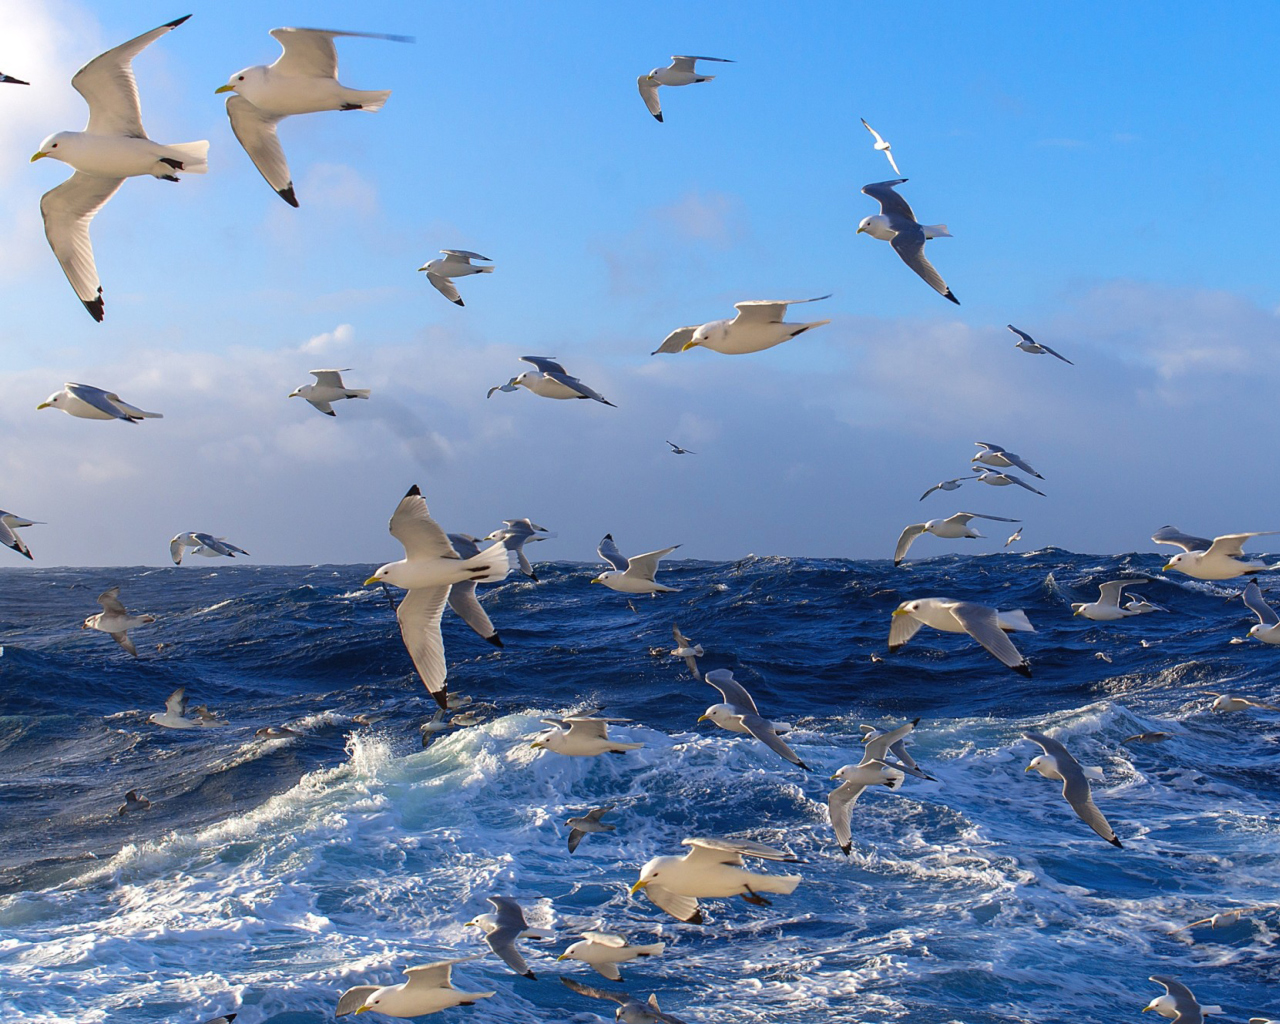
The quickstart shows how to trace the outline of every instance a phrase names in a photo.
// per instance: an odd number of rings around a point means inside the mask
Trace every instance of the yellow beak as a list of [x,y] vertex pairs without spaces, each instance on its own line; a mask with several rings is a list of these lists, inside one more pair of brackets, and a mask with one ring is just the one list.
[[1024,773],[1029,773],[1032,769],[1032,768],[1029,764],[1024,770]]
[[50,155],[48,151],[38,151],[31,157],[29,162],[33,163],[42,158],[46,157]]
[[539,749],[540,745],[537,741],[530,742],[530,747],[534,749]]
[[555,959],[559,960],[563,960],[569,958],[569,954],[567,952],[560,955]]
[[1168,571],[1173,567],[1172,563],[1168,563],[1162,567],[1162,571]]
[[367,1011],[371,1008],[366,1005],[362,1005],[354,1011],[356,1015],[358,1015]]
[[634,895],[649,884],[646,880],[639,880],[630,889],[630,894]]
[[215,90],[215,94],[221,94],[229,92],[234,91],[234,86],[227,84],[220,87]]
[[1143,1008],[1141,1012],[1145,1013],[1153,1008],[1151,1006],[1147,1006]]
[[838,778],[838,775],[833,774],[829,779],[834,780]]
[[364,582],[363,586],[369,586],[376,583],[381,581],[375,576],[371,576]]
[[1075,609],[1077,610],[1073,611],[1073,616],[1078,616],[1082,614],[1083,609]]
[[697,720],[699,723],[708,719],[709,715],[703,714]]
[[909,613],[903,608],[897,608],[891,613],[891,617],[895,617]]
[[598,583],[603,583],[601,582],[603,581],[598,578],[594,578],[589,582],[593,584]]
[[39,404],[36,408],[37,410],[41,410],[45,408],[52,407],[52,403],[46,401]]
[[865,229],[861,227],[859,227],[854,234],[863,233]]
[[698,343],[693,341],[689,341],[683,345],[681,350],[682,352],[687,351],[694,347],[696,347]]

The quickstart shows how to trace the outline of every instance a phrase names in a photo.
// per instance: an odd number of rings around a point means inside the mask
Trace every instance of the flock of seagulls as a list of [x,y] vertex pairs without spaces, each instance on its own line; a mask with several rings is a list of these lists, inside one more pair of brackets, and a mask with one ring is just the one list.
[[[90,108],[88,124],[81,132],[57,132],[44,140],[31,160],[54,159],[72,167],[72,176],[40,199],[47,239],[71,286],[94,320],[102,321],[106,309],[88,230],[93,218],[129,177],[148,177],[176,183],[180,174],[207,172],[208,141],[161,145],[145,135],[132,62],[145,48],[188,20],[185,16],[145,33],[90,60],[71,80]],[[514,570],[538,580],[523,545],[554,535],[526,519],[511,519],[483,539],[444,532],[415,485],[397,505],[389,529],[405,550],[403,559],[380,566],[364,583],[406,592],[393,606],[407,653],[439,712],[421,727],[424,745],[453,724],[473,724],[443,718],[462,701],[449,693],[441,620],[447,606],[494,647],[504,644],[477,597],[477,585],[501,582]],[[338,81],[336,38],[360,38],[410,42],[406,37],[280,27],[270,33],[283,50],[273,64],[245,67],[220,87],[233,132],[268,185],[292,208],[300,205],[276,128],[285,118],[305,113],[382,109],[391,92],[349,89]],[[794,891],[802,876],[752,870],[748,862],[793,863],[790,852],[744,839],[696,836],[683,839],[684,853],[655,857],[643,865],[631,889],[680,922],[704,924],[700,900],[738,897],[757,906]],[[1029,678],[1031,666],[1007,634],[1035,632],[1025,613],[940,596],[903,600],[890,616],[889,651],[898,651],[923,627],[968,635],[1005,666]],[[827,806],[836,843],[847,856],[852,850],[851,814],[863,792],[874,785],[897,791],[909,777],[932,779],[904,746],[918,720],[883,730],[864,724],[862,758],[835,771]],[[735,317],[676,328],[652,354],[674,354],[701,347],[726,355],[747,355],[772,348],[831,321],[788,322],[788,307],[830,297],[738,302]],[[337,1013],[413,1017],[473,1004],[496,993],[454,988],[451,971],[469,956],[406,968],[403,984],[349,988],[338,1000]],[[861,220],[856,231],[890,243],[900,259],[932,289],[954,304],[960,302],[924,253],[928,240],[952,237],[945,224],[922,224],[897,189],[908,180],[900,177],[861,188],[881,209]],[[1244,556],[1245,542],[1280,530],[1197,538],[1166,526],[1151,539],[1182,549],[1163,568],[1213,582],[1279,569]],[[785,738],[792,726],[763,716],[751,694],[725,669],[714,669],[704,679],[722,697],[698,719],[756,740],[797,769],[811,770]],[[1025,769],[1062,783],[1062,796],[1077,817],[1115,848],[1124,845],[1093,800],[1090,783],[1100,777],[1051,736],[1028,731],[1023,738],[1042,748]],[[546,719],[530,747],[566,757],[624,756],[644,745],[610,737],[609,726],[627,721],[593,712]],[[517,943],[554,934],[530,927],[515,899],[489,896],[494,911],[472,919],[490,949],[520,977],[536,978]],[[679,544],[626,558],[608,533],[597,550],[610,567],[590,580],[623,595],[674,593],[655,579],[661,563]],[[527,390],[542,398],[612,403],[549,356],[524,356],[532,367],[487,393]],[[579,960],[609,980],[621,981],[618,964],[664,953],[664,942],[633,946],[622,936],[599,930],[582,933],[558,959]],[[37,408],[57,408],[75,418],[132,422],[161,418],[95,386],[68,382]],[[922,495],[955,490],[969,481],[1041,492],[1009,469],[1043,480],[1027,460],[999,445],[978,441],[970,475],[940,482]],[[639,95],[656,121],[664,121],[658,90],[712,81],[697,62],[734,63],[723,58],[684,55],[638,78]],[[469,250],[446,249],[419,269],[446,299],[463,307],[455,279],[494,272],[491,259]],[[1146,578],[1107,581],[1095,602],[1072,604],[1073,613],[1102,623],[1166,609],[1125,591]],[[131,655],[139,654],[129,631],[156,621],[153,615],[130,613],[113,586],[96,599],[103,610],[84,619],[83,628],[106,633]],[[906,526],[894,552],[896,567],[923,533],[947,539],[980,538],[971,521],[1020,522],[974,511]],[[649,1000],[562,979],[578,995],[616,1003],[615,1018],[628,1024],[683,1023]],[[291,393],[332,418],[335,401],[370,398],[370,390],[347,387],[338,369],[322,369]],[[1181,1024],[1198,1024],[1218,1007],[1200,1006],[1185,984],[1156,974],[1165,991],[1146,1007]],[[149,721],[173,730],[216,727],[227,723],[203,705],[191,709],[181,687]],[[233,558],[247,551],[207,532],[185,532],[170,541],[172,561],[180,565],[185,554]],[[1241,597],[1258,620],[1248,637],[1280,645],[1280,619],[1251,579]],[[602,820],[615,806],[609,803],[568,819],[570,854],[588,835],[616,830]],[[18,532],[37,522],[0,510],[0,542],[29,559],[32,554]],[[674,626],[672,657],[682,659],[696,681],[704,650]],[[1279,706],[1232,694],[1214,694],[1213,711],[1280,710]],[[1072,361],[1010,324],[1020,351]],[[1186,927],[1224,924],[1267,907],[1223,911]],[[891,146],[866,120],[861,121],[897,176],[901,174]],[[133,789],[118,814],[145,810],[151,802]],[[1132,736],[1127,742],[1159,742],[1167,733]],[[266,727],[258,736],[294,735],[286,727]],[[668,440],[673,455],[696,454]],[[26,85],[19,79],[0,74],[0,84]],[[1020,526],[1004,546],[1021,539]],[[231,1013],[205,1024],[232,1021]]]

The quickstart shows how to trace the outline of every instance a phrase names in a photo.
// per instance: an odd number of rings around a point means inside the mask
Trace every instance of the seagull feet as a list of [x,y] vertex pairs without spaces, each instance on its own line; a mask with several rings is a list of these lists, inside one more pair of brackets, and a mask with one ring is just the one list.
[[186,169],[183,162],[170,158],[160,158],[159,162],[163,163],[175,170],[181,171]]
[[177,177],[172,175],[165,174],[155,176],[161,180],[173,182],[178,182],[180,179]]
[[771,901],[747,888],[746,892],[739,894],[742,899],[751,904],[759,906],[772,906]]

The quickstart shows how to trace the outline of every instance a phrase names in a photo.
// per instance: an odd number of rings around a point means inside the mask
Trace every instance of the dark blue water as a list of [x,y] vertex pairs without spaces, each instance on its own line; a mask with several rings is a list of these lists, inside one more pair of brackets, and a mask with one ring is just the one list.
[[[465,923],[493,892],[517,897],[558,938],[529,953],[540,982],[516,978],[493,956],[458,968],[458,981],[498,995],[445,1017],[495,1022],[560,1020],[612,1010],[560,987],[557,973],[608,986],[582,964],[553,957],[592,926],[669,945],[662,957],[623,965],[625,987],[690,1020],[1116,1021],[1131,1018],[1159,991],[1147,975],[1174,974],[1233,1019],[1280,1013],[1279,911],[1270,910],[1218,931],[1173,929],[1221,908],[1278,902],[1280,714],[1212,714],[1204,690],[1224,689],[1275,702],[1278,649],[1230,642],[1251,624],[1234,585],[1159,578],[1138,589],[1170,611],[1105,625],[1072,618],[1069,605],[1119,573],[1159,573],[1157,556],[1102,558],[1049,551],[908,563],[757,558],[730,564],[664,562],[664,580],[681,593],[632,599],[586,584],[595,567],[543,564],[538,585],[520,579],[480,590],[507,647],[497,652],[446,613],[450,688],[482,705],[481,722],[422,749],[417,728],[435,709],[413,672],[385,596],[360,587],[371,566],[2,570],[0,586],[0,1009],[24,1021],[193,1021],[234,1009],[244,1024],[329,1021],[338,991],[354,984],[395,982],[403,965],[485,950]],[[707,927],[680,925],[626,890],[646,860],[695,835],[741,835],[789,848],[802,858],[800,888],[766,907],[711,900]],[[1030,682],[1005,669],[969,640],[924,630],[898,655],[886,653],[889,613],[902,599],[948,595],[1026,611],[1038,632],[1013,636],[1034,667]],[[861,756],[858,725],[918,718],[910,749],[940,781],[866,793],[853,810],[854,854],[842,856],[826,820],[827,776]],[[753,740],[695,723],[717,695],[670,656],[672,622],[707,650],[702,668],[731,667],[768,717],[795,725],[793,745],[815,772],[799,772]],[[1038,749],[1018,738],[1027,727],[1052,731],[1085,763],[1105,770],[1094,797],[1126,845],[1116,851],[1075,818],[1054,783],[1022,770]],[[590,706],[634,720],[614,732],[646,747],[626,756],[578,759],[528,748],[542,715]],[[119,583],[126,604],[159,620],[133,632],[141,657],[133,660],[103,634],[77,628],[102,590]],[[225,728],[171,731],[147,723],[177,686],[227,719]],[[617,833],[589,838],[569,858],[562,820],[603,800],[616,803]],[[154,801],[150,810],[121,817],[115,811],[132,787]],[[1164,744],[1125,746],[1124,737],[1154,728],[1174,734]],[[289,725],[302,735],[271,740],[253,737],[265,725]]]

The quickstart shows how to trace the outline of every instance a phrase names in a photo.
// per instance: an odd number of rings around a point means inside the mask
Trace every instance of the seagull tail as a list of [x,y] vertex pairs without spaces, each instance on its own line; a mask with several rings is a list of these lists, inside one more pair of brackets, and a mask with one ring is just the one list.
[[922,225],[926,240],[938,237],[953,237],[946,224],[940,224],[936,225]]
[[391,95],[391,91],[364,91],[347,89],[343,91],[343,100],[355,107],[368,111],[376,111],[381,109]]
[[998,623],[1000,628],[1005,631],[1036,631],[1029,621],[1024,611],[1020,610],[998,612]]
[[495,267],[491,266],[476,266],[474,270],[478,273],[491,273],[495,271]]
[[362,399],[368,399],[371,393],[371,389],[348,389],[345,393],[346,398],[351,399],[359,398]]
[[164,147],[170,157],[182,164],[181,171],[185,173],[205,174],[208,170],[207,155],[210,143],[206,140],[188,143],[169,145]]
[[501,582],[517,564],[517,557],[514,551],[508,550],[504,542],[500,541],[483,550],[477,555],[463,562],[463,566],[470,574],[470,580],[481,583],[490,582]]

